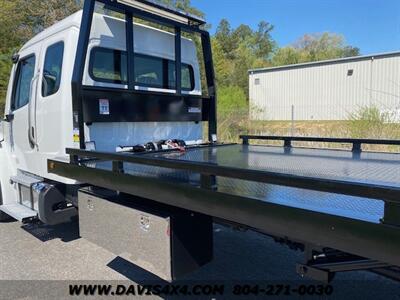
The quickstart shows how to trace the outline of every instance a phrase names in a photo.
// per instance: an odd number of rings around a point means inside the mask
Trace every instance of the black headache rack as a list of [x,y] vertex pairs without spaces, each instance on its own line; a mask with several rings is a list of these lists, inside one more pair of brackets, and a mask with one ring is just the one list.
[[[85,149],[85,124],[90,124],[94,122],[165,122],[169,121],[180,122],[192,121],[197,122],[208,122],[208,135],[209,141],[215,140],[217,131],[216,118],[216,90],[210,36],[202,27],[206,23],[201,18],[146,0],[85,0],[75,61],[72,82],[73,123],[75,138],[79,138],[80,149]],[[96,3],[103,4],[105,8],[125,15],[125,26],[127,51],[127,89],[122,89],[83,85],[83,78],[95,8]],[[134,18],[137,18],[171,28],[175,31],[175,87],[173,92],[153,92],[138,90],[140,84],[135,81],[134,44]],[[206,88],[209,96],[205,97],[182,93],[182,33],[187,33],[199,36],[201,43],[201,49],[205,70]],[[99,111],[99,103],[100,99],[106,99],[109,103],[110,114],[102,115]]]
[[[400,154],[361,152],[356,156],[351,151],[303,148],[249,145],[247,141],[256,137],[243,136],[245,144],[217,144],[189,149],[185,152],[173,151],[136,154],[95,152],[75,149],[67,149],[71,161],[50,160],[47,167],[50,172],[96,186],[114,190],[212,216],[216,219],[244,226],[275,237],[277,241],[285,243],[294,248],[304,250],[306,254],[305,262],[298,265],[298,273],[315,278],[329,280],[334,272],[354,270],[371,270],[395,277],[393,267],[400,265]],[[346,140],[345,142],[357,144],[379,142],[364,140]],[[400,144],[391,140],[389,144]]]

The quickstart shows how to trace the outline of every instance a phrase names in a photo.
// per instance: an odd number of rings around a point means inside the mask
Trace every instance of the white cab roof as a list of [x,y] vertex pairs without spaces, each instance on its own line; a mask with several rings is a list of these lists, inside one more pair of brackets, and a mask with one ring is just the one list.
[[[174,34],[144,25],[140,24],[135,24],[134,28],[135,36],[135,51],[142,53],[148,53],[153,55],[157,55],[174,59],[174,53],[175,51],[173,38]],[[95,13],[91,33],[91,41],[97,40],[102,41],[101,43],[114,45],[116,49],[126,49],[125,28],[125,21],[117,18]],[[21,50],[25,49],[55,34],[73,27],[79,30],[82,16],[82,10],[81,10],[60,21],[39,33],[24,45]],[[191,63],[195,63],[197,59],[195,45],[191,40],[182,37],[182,60]]]

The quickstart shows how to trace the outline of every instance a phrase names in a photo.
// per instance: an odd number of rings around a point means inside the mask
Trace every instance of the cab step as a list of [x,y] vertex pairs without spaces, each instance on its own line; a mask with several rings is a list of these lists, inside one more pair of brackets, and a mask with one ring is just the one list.
[[38,183],[43,181],[43,179],[33,175],[21,173],[19,172],[20,173],[16,176],[12,176],[10,179],[11,182],[14,183],[20,184],[26,187],[28,187],[30,188],[33,184]]
[[23,205],[17,203],[15,204],[10,204],[2,205],[0,206],[0,210],[13,218],[23,223],[27,223],[32,221],[37,218],[38,215],[37,212]]
[[33,211],[38,211],[38,200],[37,196],[33,191],[34,186],[43,182],[43,178],[18,170],[17,176],[10,177],[10,184],[16,184],[18,188],[18,199],[16,204],[24,206]]

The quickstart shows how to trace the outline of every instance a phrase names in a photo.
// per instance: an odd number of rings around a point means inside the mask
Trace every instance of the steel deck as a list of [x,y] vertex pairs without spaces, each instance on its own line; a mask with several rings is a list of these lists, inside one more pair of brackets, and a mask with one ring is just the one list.
[[[400,154],[363,152],[356,159],[350,151],[301,148],[293,148],[288,151],[281,147],[241,145],[227,145],[225,146],[190,149],[185,152],[150,153],[139,155],[144,158],[165,159],[175,161],[205,163],[223,167],[232,167],[249,170],[265,171],[319,179],[333,180],[355,184],[377,185],[391,189],[400,187]],[[372,222],[379,222],[384,216],[384,202],[380,199],[368,199],[360,197],[335,193],[334,189],[329,193],[307,189],[269,184],[218,176],[216,180],[218,191],[288,206]],[[188,184],[199,187],[201,182],[199,173],[189,171],[130,163],[125,163],[124,172],[131,175],[149,177],[171,182]],[[112,162],[89,162],[86,166],[112,171]],[[130,156],[135,154],[124,154]]]
[[378,185],[390,187],[400,187],[400,154],[362,152],[359,157],[354,158],[352,153],[348,151],[301,148],[293,148],[288,152],[283,147],[263,146],[241,145],[230,145],[226,146],[211,148],[193,149],[183,153],[176,152],[168,153],[145,154],[146,157],[157,158],[172,159],[182,161],[205,163],[211,164],[222,167],[233,167],[248,170],[253,170],[271,172],[301,176],[312,178],[320,178],[330,180],[336,180],[345,181],[351,183],[358,183]]
[[[400,154],[364,152],[355,157],[350,151],[275,147],[267,146],[233,145],[217,145],[192,149],[182,152],[175,151],[140,154],[105,153],[75,149],[67,149],[71,161],[49,160],[48,165],[49,172],[85,183],[121,192],[194,211],[253,228],[274,236],[285,237],[331,248],[400,266],[400,229],[397,215],[400,196]],[[212,189],[214,177],[216,189]]]
[[[400,154],[364,152],[355,157],[350,151],[321,149],[297,148],[286,149],[281,147],[245,145],[227,145],[223,146],[189,149],[185,152],[150,153],[139,155],[143,158],[169,160],[177,162],[194,162],[202,164],[210,164],[220,167],[233,167],[241,169],[273,172],[277,174],[298,176],[311,179],[315,178],[372,186],[379,186],[390,190],[400,188]],[[330,193],[321,191],[252,181],[218,176],[216,180],[217,191],[303,209],[377,223],[384,217],[384,201],[378,197],[369,199],[361,197],[336,193],[334,187]],[[131,163],[124,163],[124,172],[131,175],[149,177],[174,183],[183,183],[199,187],[201,183],[200,174],[190,171]],[[94,168],[111,171],[113,166],[111,162],[91,162],[84,165]],[[124,154],[124,156],[133,156],[136,154]]]

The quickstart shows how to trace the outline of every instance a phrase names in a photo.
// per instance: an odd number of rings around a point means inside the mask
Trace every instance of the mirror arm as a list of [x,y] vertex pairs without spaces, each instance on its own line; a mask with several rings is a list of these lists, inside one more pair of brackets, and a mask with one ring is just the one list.
[[11,113],[4,116],[6,117],[2,120],[5,122],[9,122],[8,123],[14,120],[14,114]]

